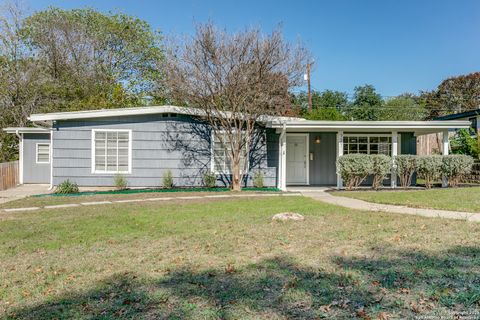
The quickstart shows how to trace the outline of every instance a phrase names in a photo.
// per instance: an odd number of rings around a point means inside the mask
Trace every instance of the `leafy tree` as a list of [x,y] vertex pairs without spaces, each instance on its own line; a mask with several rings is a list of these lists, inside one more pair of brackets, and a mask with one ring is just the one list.
[[452,153],[457,154],[463,154],[471,156],[479,160],[480,154],[480,138],[476,135],[472,136],[470,129],[461,129],[452,137],[450,142],[451,144]]
[[348,117],[353,120],[368,120],[372,121],[381,119],[382,107],[384,102],[380,94],[377,93],[375,89],[372,85],[364,85],[355,87],[353,101],[350,108],[349,107]]
[[424,105],[420,104],[417,97],[413,94],[405,93],[393,98],[387,99],[381,109],[380,118],[382,120],[396,120],[400,121],[415,120],[423,120],[427,117],[428,113]]
[[210,24],[197,25],[196,33],[193,37],[175,47],[168,57],[167,72],[168,88],[175,100],[185,101],[191,106],[199,108],[203,111],[217,141],[225,148],[230,166],[227,174],[231,174],[231,186],[233,190],[240,190],[247,162],[241,159],[248,159],[250,143],[256,134],[257,120],[264,115],[276,115],[289,106],[291,97],[288,90],[301,84],[303,72],[310,57],[306,50],[286,42],[278,29],[269,35],[264,35],[257,29],[251,29],[235,34],[230,34]]
[[295,96],[294,104],[302,108],[304,117],[311,120],[345,120],[345,117],[342,112],[347,107],[349,103],[347,94],[343,92],[330,90],[326,90],[322,92],[312,91],[312,110],[308,110],[308,96],[306,92],[301,92]]
[[470,74],[449,78],[443,81],[435,90],[427,92],[422,92],[420,98],[429,110],[429,119],[453,113],[458,113],[479,108],[480,104],[480,72],[476,72]]

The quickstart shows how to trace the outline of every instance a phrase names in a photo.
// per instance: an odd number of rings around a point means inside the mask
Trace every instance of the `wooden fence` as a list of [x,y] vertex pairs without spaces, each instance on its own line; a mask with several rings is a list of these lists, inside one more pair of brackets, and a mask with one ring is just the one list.
[[12,162],[0,163],[0,190],[5,190],[16,186],[19,182],[19,165],[18,161],[14,161]]

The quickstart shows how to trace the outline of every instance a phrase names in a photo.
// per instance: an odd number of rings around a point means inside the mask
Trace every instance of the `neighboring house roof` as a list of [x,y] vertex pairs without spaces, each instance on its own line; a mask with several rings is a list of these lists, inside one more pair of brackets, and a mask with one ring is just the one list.
[[[107,109],[66,112],[58,112],[38,114],[32,114],[28,119],[33,122],[48,124],[52,121],[97,118],[125,116],[143,115],[158,114],[173,113],[197,116],[206,116],[206,112],[204,110],[196,108],[172,106],[166,105],[168,106],[150,106],[146,107],[124,108]],[[262,122],[274,121],[293,120],[293,119],[302,120],[301,118],[285,117],[264,116],[258,119]],[[223,116],[228,117],[230,113],[224,111]]]
[[8,128],[3,128],[3,132],[4,131],[8,133],[50,133],[50,130],[45,128],[31,127],[6,127]]
[[439,117],[434,118],[434,120],[452,120],[465,118],[469,118],[475,116],[480,115],[480,109],[475,109],[477,110],[472,110],[460,113],[457,113]]

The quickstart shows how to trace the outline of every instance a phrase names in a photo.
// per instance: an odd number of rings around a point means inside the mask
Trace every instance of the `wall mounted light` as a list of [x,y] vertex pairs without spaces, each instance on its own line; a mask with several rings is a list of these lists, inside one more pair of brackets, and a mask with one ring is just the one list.
[[321,143],[321,139],[320,136],[316,136],[314,142],[315,140],[315,144],[320,144]]

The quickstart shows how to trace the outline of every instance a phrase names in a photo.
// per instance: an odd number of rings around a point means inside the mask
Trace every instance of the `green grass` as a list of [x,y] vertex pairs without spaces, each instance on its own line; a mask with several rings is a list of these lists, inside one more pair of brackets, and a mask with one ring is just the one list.
[[[421,315],[445,314],[449,310],[476,312],[480,306],[480,293],[478,282],[480,275],[480,224],[458,221],[349,210],[301,197],[272,197],[222,200],[195,200],[164,203],[136,203],[18,213],[1,213],[0,221],[0,318],[85,319],[147,318],[188,319],[346,319],[388,316],[392,318],[412,318]],[[271,222],[272,215],[284,211],[294,211],[305,215],[305,222],[282,223]]]
[[334,195],[354,198],[364,200],[370,202],[399,205],[421,208],[428,208],[470,212],[480,212],[480,187],[466,187],[464,188],[457,188],[421,190],[411,190],[407,191],[401,190],[390,191],[385,190],[379,191],[345,191],[333,192]]

